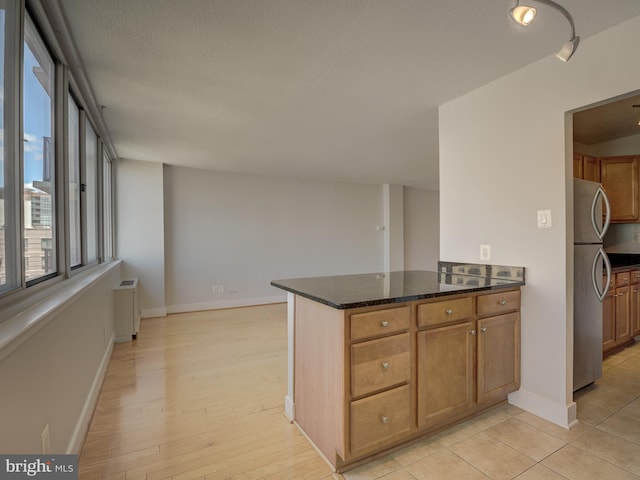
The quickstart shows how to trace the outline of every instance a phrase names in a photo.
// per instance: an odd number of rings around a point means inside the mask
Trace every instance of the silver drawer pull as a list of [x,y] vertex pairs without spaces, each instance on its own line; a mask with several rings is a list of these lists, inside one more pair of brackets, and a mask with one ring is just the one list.
[[381,416],[380,419],[381,422],[385,424],[387,424],[389,422],[389,418],[386,416]]
[[487,331],[487,327],[481,327],[481,332],[485,332]]
[[499,303],[501,305],[506,305],[507,303],[507,301],[503,299],[504,300],[500,300]]
[[476,331],[475,329],[470,331],[469,330],[469,334],[474,335],[476,335]]
[[387,362],[383,362],[382,365],[383,369],[387,370],[388,368],[389,370],[390,364]]
[[454,312],[453,311],[452,309],[448,309],[444,312],[448,315],[450,315]]
[[382,328],[383,327],[387,327],[389,326],[389,322],[385,320],[384,319],[381,323]]

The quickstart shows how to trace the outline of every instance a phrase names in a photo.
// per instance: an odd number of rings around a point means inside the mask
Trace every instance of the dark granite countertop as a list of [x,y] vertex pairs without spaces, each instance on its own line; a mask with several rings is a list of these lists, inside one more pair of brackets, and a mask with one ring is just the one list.
[[[439,272],[417,270],[376,273],[274,280],[271,285],[316,301],[338,309],[345,309],[423,299],[468,292],[472,292],[514,287],[524,285],[524,267],[502,267],[439,262]],[[508,272],[510,276],[502,275],[497,277],[496,272]],[[480,273],[479,275],[467,274],[469,270]]]
[[616,270],[622,270],[626,268],[632,268],[636,267],[640,265],[640,254],[614,253],[608,253],[607,251],[607,255],[611,264],[612,268]]

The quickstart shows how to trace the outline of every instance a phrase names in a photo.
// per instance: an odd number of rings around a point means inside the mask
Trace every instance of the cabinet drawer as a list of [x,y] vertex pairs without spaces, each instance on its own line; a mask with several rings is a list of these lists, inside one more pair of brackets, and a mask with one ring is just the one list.
[[352,451],[369,450],[385,446],[387,442],[395,437],[409,432],[411,428],[411,391],[408,384],[400,387],[352,402],[350,406],[350,446]]
[[629,271],[625,272],[615,273],[615,286],[618,287],[625,286],[630,284],[631,273],[632,272]]
[[632,284],[636,284],[640,283],[640,270],[634,270],[632,271],[631,272],[631,282]]
[[509,291],[477,296],[477,312],[479,316],[499,313],[509,311],[520,309],[520,290],[516,291]]
[[382,335],[389,334],[408,329],[410,322],[410,309],[408,305],[403,307],[387,309],[355,314],[351,315],[351,339],[355,340]]
[[352,396],[359,396],[409,381],[410,375],[410,338],[408,333],[392,336],[357,344],[351,346],[351,384]]
[[433,326],[465,319],[473,315],[473,299],[469,297],[422,304],[418,306],[418,327]]

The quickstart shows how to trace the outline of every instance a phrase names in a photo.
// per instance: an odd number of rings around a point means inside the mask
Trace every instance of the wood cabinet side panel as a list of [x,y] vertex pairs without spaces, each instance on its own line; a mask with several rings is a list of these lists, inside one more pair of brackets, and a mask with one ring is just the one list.
[[345,425],[343,405],[345,396],[344,373],[345,367],[344,363],[345,327],[344,312],[296,295],[295,311],[294,384],[295,420],[329,461],[336,465],[336,454],[342,455],[344,451]]

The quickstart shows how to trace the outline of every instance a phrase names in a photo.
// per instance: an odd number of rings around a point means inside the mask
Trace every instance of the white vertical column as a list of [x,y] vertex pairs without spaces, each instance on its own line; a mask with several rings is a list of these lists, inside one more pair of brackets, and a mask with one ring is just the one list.
[[404,197],[404,187],[401,185],[384,184],[383,188],[384,234],[384,271],[393,271],[404,270],[404,207],[403,203]]

